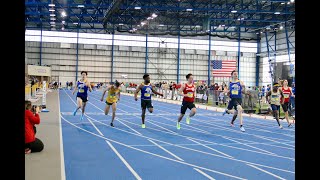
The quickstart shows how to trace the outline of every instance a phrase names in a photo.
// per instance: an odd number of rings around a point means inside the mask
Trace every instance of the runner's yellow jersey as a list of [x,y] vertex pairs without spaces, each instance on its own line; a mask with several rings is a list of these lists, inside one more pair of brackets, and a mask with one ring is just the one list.
[[120,89],[115,89],[113,85],[109,90],[108,93],[106,100],[108,103],[113,103],[118,101],[118,97],[117,95],[120,91]]

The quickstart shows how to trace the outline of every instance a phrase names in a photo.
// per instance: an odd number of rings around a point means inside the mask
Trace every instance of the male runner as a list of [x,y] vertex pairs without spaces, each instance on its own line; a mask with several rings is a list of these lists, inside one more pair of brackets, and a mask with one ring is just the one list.
[[88,100],[88,93],[87,95],[88,88],[91,93],[92,91],[90,84],[90,83],[87,78],[87,74],[89,74],[85,71],[82,71],[81,74],[82,78],[81,79],[77,81],[77,84],[73,92],[71,93],[74,94],[77,90],[77,107],[73,113],[74,117],[75,116],[79,108],[80,110],[80,107],[82,112],[81,119],[79,120],[83,120],[84,113],[85,111],[86,103]]
[[178,117],[177,128],[178,129],[180,129],[180,122],[185,114],[185,113],[188,107],[191,111],[190,113],[186,118],[186,123],[189,124],[190,124],[190,117],[192,117],[195,115],[196,111],[196,107],[194,103],[194,101],[196,93],[196,88],[193,82],[193,75],[190,73],[186,75],[187,83],[183,84],[182,85],[180,89],[178,94],[184,97],[183,98],[183,99],[181,107],[180,116]]
[[[271,105],[271,106],[273,113],[274,117],[275,117],[280,129],[284,128],[281,126],[279,119],[279,114],[280,104],[283,104],[283,98],[281,103],[280,101],[281,99],[282,98],[284,97],[283,93],[279,88],[279,84],[274,82],[272,91],[267,92],[266,99]],[[271,96],[271,98],[270,99],[267,97]]]
[[289,128],[292,125],[289,120],[288,110],[290,98],[291,96],[294,97],[295,97],[292,92],[292,91],[291,87],[288,87],[288,82],[285,78],[283,81],[283,85],[281,89],[282,93],[283,91],[284,97],[280,99],[282,100],[280,101],[284,102],[281,104],[282,108],[285,113],[285,119],[287,120],[288,126]]
[[151,114],[153,111],[153,107],[151,99],[151,92],[152,92],[157,95],[163,96],[163,94],[155,91],[155,86],[150,83],[150,76],[147,74],[146,74],[143,76],[144,82],[139,85],[136,90],[134,94],[135,101],[137,101],[138,100],[137,95],[140,90],[141,90],[141,100],[142,116],[141,114],[142,120],[142,128],[146,128],[145,123],[145,118],[146,108],[148,108],[148,110]]
[[109,85],[104,91],[102,95],[101,101],[103,101],[106,91],[108,91],[108,94],[106,99],[105,114],[106,115],[108,115],[109,109],[110,111],[110,106],[112,106],[112,120],[110,124],[110,126],[114,127],[113,123],[115,118],[115,114],[117,105],[117,102],[120,101],[120,84],[117,80],[114,84],[115,85]]
[[238,74],[234,69],[231,73],[232,78],[229,84],[229,90],[228,94],[230,95],[231,100],[230,100],[227,108],[223,114],[224,115],[227,113],[232,113],[232,108],[234,108],[233,114],[234,114],[231,122],[231,126],[234,127],[234,122],[237,117],[238,113],[239,114],[240,124],[240,130],[243,132],[245,132],[245,130],[243,126],[243,122],[242,111],[243,109],[241,105],[242,103],[242,94],[245,90],[245,86],[243,82],[238,79]]

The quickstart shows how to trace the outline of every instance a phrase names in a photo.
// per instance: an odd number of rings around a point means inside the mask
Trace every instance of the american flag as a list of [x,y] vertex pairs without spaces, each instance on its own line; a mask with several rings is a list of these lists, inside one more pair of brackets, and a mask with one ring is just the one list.
[[231,77],[231,72],[237,68],[236,64],[236,60],[213,60],[211,61],[213,69],[212,70],[212,75],[215,77]]

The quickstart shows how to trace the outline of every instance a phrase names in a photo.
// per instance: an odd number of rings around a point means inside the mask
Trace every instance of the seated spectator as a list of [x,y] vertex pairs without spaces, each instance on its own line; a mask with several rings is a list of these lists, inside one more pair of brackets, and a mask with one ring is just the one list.
[[43,150],[44,146],[44,145],[41,140],[35,137],[36,131],[35,124],[40,124],[40,115],[39,117],[40,108],[37,106],[32,106],[31,102],[29,101],[25,101],[25,153],[41,152]]

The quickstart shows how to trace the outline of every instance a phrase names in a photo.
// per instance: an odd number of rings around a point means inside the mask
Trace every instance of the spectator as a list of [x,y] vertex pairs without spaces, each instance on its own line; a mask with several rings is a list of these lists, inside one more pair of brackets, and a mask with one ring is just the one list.
[[32,105],[30,101],[25,101],[25,153],[41,152],[43,150],[44,146],[44,145],[41,140],[35,137],[36,131],[35,124],[40,124],[40,118],[39,114],[40,110],[39,106],[32,106]]

